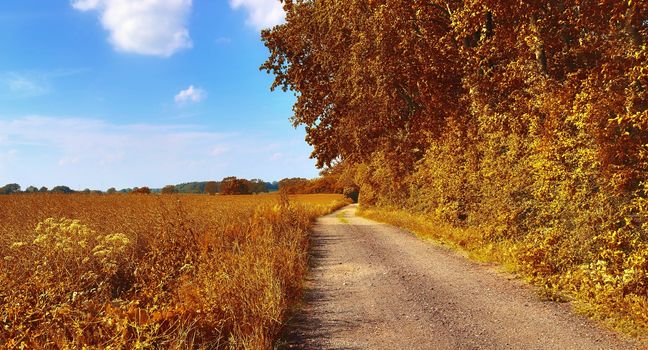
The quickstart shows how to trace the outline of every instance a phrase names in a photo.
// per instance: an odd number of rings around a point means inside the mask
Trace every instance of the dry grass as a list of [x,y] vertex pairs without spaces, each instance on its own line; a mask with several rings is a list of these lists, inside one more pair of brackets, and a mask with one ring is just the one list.
[[286,311],[299,297],[306,266],[309,226],[314,218],[344,204],[343,196],[333,195],[293,196],[290,201],[274,195],[228,197],[224,196],[46,195],[0,196],[0,348],[47,348],[70,349],[93,348],[150,348],[267,349],[271,347],[282,325]]
[[404,210],[362,207],[357,213],[361,216],[378,221],[388,223],[395,226],[403,228],[414,233],[419,237],[442,245],[457,250],[472,259],[481,262],[498,262],[510,267],[513,265],[513,259],[509,251],[510,246],[505,242],[489,243],[485,242],[483,231],[476,228],[464,228],[456,227],[441,220],[438,220],[428,216],[413,214]]

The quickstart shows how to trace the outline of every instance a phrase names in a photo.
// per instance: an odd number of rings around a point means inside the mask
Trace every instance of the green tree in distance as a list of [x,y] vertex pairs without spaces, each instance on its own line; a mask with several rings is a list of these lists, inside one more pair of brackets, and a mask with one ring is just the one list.
[[53,193],[59,193],[68,194],[76,192],[67,186],[61,185],[58,186],[56,186],[50,191]]
[[0,194],[8,194],[19,193],[21,189],[20,185],[14,183],[12,184],[8,184],[2,187],[0,187]]

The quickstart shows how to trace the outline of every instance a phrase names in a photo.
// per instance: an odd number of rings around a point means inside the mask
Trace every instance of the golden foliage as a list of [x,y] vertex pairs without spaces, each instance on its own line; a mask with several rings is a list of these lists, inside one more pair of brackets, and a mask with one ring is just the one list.
[[309,226],[314,218],[346,203],[340,195],[295,196],[288,202],[274,195],[242,196],[233,197],[184,195],[180,196],[66,195],[37,194],[1,196],[0,204],[0,291],[0,348],[57,348],[61,349],[100,348],[209,348],[256,349],[271,348],[289,307],[298,299],[306,266]]
[[451,240],[477,242],[475,246],[506,246],[505,252],[524,273],[553,294],[567,293],[586,305],[595,317],[625,319],[631,329],[648,329],[646,254],[648,233],[648,1],[453,1],[374,0],[370,1],[293,1],[285,1],[288,22],[262,33],[271,55],[262,68],[276,75],[274,86],[296,91],[293,123],[304,124],[320,166],[341,160],[354,169],[361,204],[399,210],[404,209],[450,225],[459,232],[472,232],[468,238],[453,234]]

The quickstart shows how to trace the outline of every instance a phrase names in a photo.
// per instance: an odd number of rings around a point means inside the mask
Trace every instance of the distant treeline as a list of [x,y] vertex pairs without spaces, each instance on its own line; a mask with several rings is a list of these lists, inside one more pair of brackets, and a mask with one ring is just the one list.
[[355,184],[353,178],[346,168],[339,166],[334,166],[325,169],[320,173],[320,177],[314,179],[296,178],[286,178],[279,181],[278,183],[280,191],[290,194],[305,194],[328,193],[338,193],[343,194],[355,202],[358,202],[358,188]]
[[268,182],[258,179],[243,179],[235,177],[227,177],[219,181],[211,181],[191,182],[165,186],[161,188],[138,187],[119,189],[112,187],[105,191],[86,189],[80,191],[74,190],[67,186],[56,186],[52,188],[30,186],[23,190],[19,184],[8,184],[0,188],[0,194],[37,193],[52,193],[67,194],[74,193],[97,194],[149,194],[153,193],[166,194],[180,193],[185,194],[214,194],[218,193],[226,195],[266,193],[282,190],[289,194],[316,193],[343,193],[344,187],[338,184],[338,177],[333,174],[323,173],[322,177],[314,179],[296,178],[286,178],[279,181]]
[[87,189],[82,191],[75,191],[67,186],[54,186],[51,190],[44,186],[39,188],[32,186],[27,187],[23,192],[21,189],[21,185],[13,183],[12,184],[8,184],[0,188],[0,194],[32,193],[73,193],[77,192],[84,193],[102,193],[102,191],[94,190]]

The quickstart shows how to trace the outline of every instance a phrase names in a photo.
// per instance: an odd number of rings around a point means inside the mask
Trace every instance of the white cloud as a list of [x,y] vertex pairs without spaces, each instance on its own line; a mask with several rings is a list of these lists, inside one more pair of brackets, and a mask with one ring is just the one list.
[[76,9],[82,11],[86,11],[97,8],[100,4],[101,0],[77,0],[72,2],[72,6]]
[[183,90],[176,94],[174,98],[175,102],[179,104],[183,104],[188,102],[197,103],[202,101],[206,99],[207,95],[206,91],[200,88],[196,88],[191,84],[187,89]]
[[93,10],[99,11],[102,26],[110,32],[110,42],[117,51],[157,56],[168,57],[181,50],[191,48],[192,44],[186,24],[192,5],[192,0],[71,0],[72,7],[83,12]]
[[238,9],[243,8],[248,14],[246,22],[249,25],[257,29],[262,29],[271,27],[284,22],[285,17],[285,13],[283,9],[282,4],[279,0],[230,0],[230,6],[234,9]]

